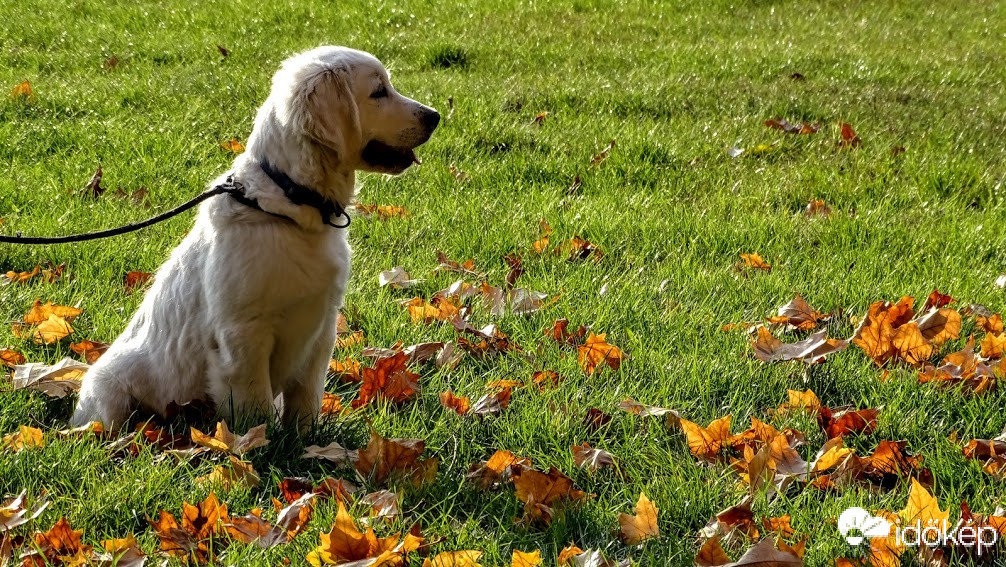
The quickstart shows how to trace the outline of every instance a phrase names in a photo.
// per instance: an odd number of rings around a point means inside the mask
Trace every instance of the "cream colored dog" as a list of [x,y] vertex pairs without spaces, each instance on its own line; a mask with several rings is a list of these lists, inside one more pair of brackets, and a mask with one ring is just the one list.
[[211,399],[225,418],[273,416],[281,412],[284,423],[305,429],[318,414],[327,369],[336,338],[336,320],[350,272],[350,253],[345,230],[324,223],[346,223],[338,213],[327,219],[320,207],[296,203],[295,192],[346,208],[354,196],[355,170],[399,174],[417,161],[413,149],[429,139],[440,120],[437,111],[396,93],[382,64],[368,53],[340,47],[321,47],[287,59],[274,77],[270,95],[258,112],[246,150],[213,185],[223,184],[230,175],[245,195],[220,195],[201,204],[195,226],[155,275],[154,282],[127,328],[86,374],[72,422],[75,427],[96,420],[111,428],[119,427],[139,406],[163,413],[169,404]]

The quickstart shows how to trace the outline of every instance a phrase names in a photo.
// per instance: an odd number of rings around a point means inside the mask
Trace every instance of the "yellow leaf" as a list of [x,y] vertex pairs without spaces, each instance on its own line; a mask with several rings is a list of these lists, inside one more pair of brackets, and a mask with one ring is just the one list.
[[27,448],[41,448],[45,445],[41,429],[21,425],[16,433],[7,435],[2,438],[2,446],[13,450],[17,452]]
[[17,99],[24,99],[32,96],[33,93],[31,85],[29,81],[24,81],[14,86],[11,92],[11,97]]
[[511,567],[539,567],[542,563],[541,554],[540,550],[536,550],[533,552],[525,552],[517,550],[513,550],[512,557]]
[[641,492],[635,508],[635,517],[623,513],[619,515],[620,535],[621,540],[629,545],[636,545],[648,539],[659,535],[657,520],[658,508]]

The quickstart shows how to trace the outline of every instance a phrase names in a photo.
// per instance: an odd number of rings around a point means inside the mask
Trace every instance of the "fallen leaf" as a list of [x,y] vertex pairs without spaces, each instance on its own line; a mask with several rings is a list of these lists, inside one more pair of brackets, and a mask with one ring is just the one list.
[[840,139],[838,143],[840,147],[849,148],[855,148],[861,146],[861,140],[851,125],[842,121],[840,124]]
[[808,202],[804,212],[805,216],[812,217],[816,216],[829,217],[833,212],[823,199],[813,199]]
[[709,461],[716,460],[720,451],[723,447],[726,440],[730,438],[730,426],[731,416],[727,415],[711,422],[709,426],[705,428],[683,418],[679,420],[679,425],[685,434],[690,452],[699,459]]
[[188,558],[200,564],[204,564],[213,560],[220,543],[220,537],[226,533],[225,524],[229,522],[227,506],[219,501],[214,493],[210,493],[205,500],[196,506],[183,501],[181,520],[180,524],[173,515],[163,510],[160,511],[156,520],[147,517],[147,521],[161,542],[160,548],[162,552],[168,555],[181,558]]
[[593,156],[590,162],[590,166],[597,166],[599,165],[608,158],[611,152],[615,147],[617,142],[613,138],[606,147],[597,154]]
[[126,292],[131,293],[145,286],[150,281],[154,274],[140,271],[129,271],[124,277],[123,285]]
[[843,351],[848,345],[849,340],[843,340],[827,338],[827,329],[823,329],[811,335],[806,339],[792,343],[784,343],[773,335],[765,326],[758,327],[756,338],[751,341],[751,345],[757,358],[765,362],[774,362],[795,360],[808,364],[816,364],[822,362],[828,355]]
[[401,512],[399,506],[399,496],[393,492],[386,490],[382,490],[370,493],[361,498],[360,502],[371,507],[371,518],[379,520],[383,519],[390,522],[399,516]]
[[606,343],[606,333],[598,334],[590,333],[582,346],[578,346],[578,361],[585,374],[591,374],[600,366],[607,365],[616,371],[625,357],[623,352],[617,347]]
[[358,458],[358,451],[347,449],[336,442],[332,443],[324,447],[312,445],[305,448],[305,453],[301,458],[318,458],[328,460],[340,466],[354,463]]
[[525,517],[534,521],[539,521],[545,524],[549,524],[554,516],[556,506],[562,503],[580,500],[586,497],[585,493],[574,488],[572,480],[553,466],[547,474],[531,469],[522,468],[513,471],[513,480],[517,499],[524,504]]
[[470,401],[467,397],[455,396],[452,391],[440,392],[440,401],[443,406],[454,411],[460,415],[465,415],[470,411],[471,407]]
[[215,485],[221,486],[224,491],[229,491],[237,487],[249,488],[257,488],[260,484],[260,479],[252,464],[241,460],[231,455],[230,460],[230,468],[219,465],[214,467],[210,474],[195,478],[196,484]]
[[635,509],[635,516],[630,516],[620,512],[618,519],[620,527],[619,538],[628,545],[636,545],[648,539],[659,536],[659,528],[657,522],[658,508],[646,497],[645,493],[640,493]]
[[26,363],[26,359],[23,354],[17,351],[8,349],[0,349],[0,365],[6,366],[12,368]]
[[342,360],[332,359],[329,364],[328,373],[342,382],[347,383],[355,383],[362,382],[361,369],[360,362],[349,358]]
[[379,277],[379,287],[390,287],[393,289],[407,289],[423,281],[418,279],[412,279],[408,272],[400,265],[389,270],[380,272]]
[[569,323],[568,319],[557,319],[551,327],[545,329],[544,333],[546,337],[550,338],[556,342],[565,345],[576,346],[582,343],[587,332],[586,327],[582,326],[578,327],[575,331],[568,331]]
[[532,464],[530,459],[517,457],[513,453],[503,450],[497,450],[487,461],[474,463],[465,478],[473,480],[483,488],[491,488],[510,480],[515,470],[531,468]]
[[33,96],[33,90],[29,81],[23,81],[13,87],[10,94],[11,98],[25,100]]
[[374,366],[362,370],[362,384],[358,398],[351,403],[352,408],[357,409],[366,405],[373,400],[380,398],[396,403],[401,403],[415,396],[421,390],[418,381],[419,375],[408,370],[406,366],[408,357],[403,351],[392,356],[377,360]]
[[408,216],[408,213],[404,207],[389,205],[367,204],[360,204],[358,203],[353,205],[355,210],[365,217],[375,216],[380,220],[387,220],[393,218],[403,218]]
[[244,152],[245,148],[244,144],[235,138],[231,138],[220,143],[219,146],[223,149],[232,153],[237,154]]
[[581,445],[575,445],[571,447],[575,465],[593,471],[608,467],[615,467],[615,462],[614,457],[609,453],[601,449],[593,448],[586,442]]
[[739,263],[739,267],[762,270],[767,272],[772,270],[772,266],[765,261],[759,254],[755,253],[740,253],[741,263]]
[[365,448],[360,450],[356,464],[356,469],[364,478],[368,478],[377,485],[381,485],[393,477],[409,478],[420,483],[431,478],[435,473],[437,462],[435,458],[423,460],[419,459],[425,449],[425,442],[417,439],[387,439],[372,430],[368,444]]
[[215,434],[211,437],[194,428],[190,428],[190,434],[193,442],[216,452],[227,453],[239,456],[253,449],[265,446],[269,444],[266,434],[266,423],[248,430],[244,435],[236,436],[230,431],[225,421],[221,421],[217,423]]
[[54,365],[47,365],[39,363],[31,363],[15,366],[13,375],[12,384],[14,389],[30,389],[40,391],[54,398],[61,398],[72,392],[76,392],[80,390],[82,378],[89,366],[69,358],[65,358]]
[[336,518],[329,532],[320,534],[320,545],[307,556],[307,561],[313,566],[341,564],[373,559],[370,563],[361,563],[361,565],[389,566],[402,564],[402,556],[405,552],[414,550],[419,544],[399,546],[400,533],[384,538],[378,538],[373,529],[368,527],[364,533],[360,531],[340,500]]
[[821,406],[818,411],[818,424],[823,429],[830,439],[850,433],[863,434],[873,433],[877,425],[877,417],[880,409],[872,408],[857,410],[850,407],[840,408],[830,408]]
[[774,119],[769,119],[764,121],[764,125],[769,128],[781,130],[789,134],[813,134],[819,131],[821,124],[819,123],[812,124],[807,122],[791,123],[783,118],[779,117]]
[[69,344],[69,347],[72,351],[83,357],[88,364],[93,364],[99,359],[102,354],[107,351],[110,346],[109,344],[87,340],[86,339],[76,343]]

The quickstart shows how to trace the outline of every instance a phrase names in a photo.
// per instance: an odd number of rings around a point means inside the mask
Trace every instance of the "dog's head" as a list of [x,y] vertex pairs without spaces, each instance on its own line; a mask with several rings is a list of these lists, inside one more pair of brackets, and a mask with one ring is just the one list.
[[401,173],[417,160],[414,149],[428,140],[439,123],[441,117],[437,111],[398,93],[391,84],[388,72],[376,58],[365,52],[342,47],[325,46],[288,58],[274,78],[273,89],[280,120],[302,131],[309,139],[334,151],[341,167],[393,174]]

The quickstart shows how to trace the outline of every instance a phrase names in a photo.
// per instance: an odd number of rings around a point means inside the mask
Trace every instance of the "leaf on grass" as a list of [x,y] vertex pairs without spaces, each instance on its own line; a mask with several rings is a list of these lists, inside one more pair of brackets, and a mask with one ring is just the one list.
[[325,392],[323,395],[320,411],[320,416],[332,416],[340,414],[345,410],[341,402],[341,397],[335,394]]
[[99,359],[102,354],[107,351],[110,346],[109,344],[87,340],[86,339],[76,343],[69,344],[71,350],[83,358],[89,364],[93,364]]
[[236,436],[230,431],[225,421],[221,421],[217,424],[215,433],[212,437],[205,434],[194,427],[190,428],[190,434],[193,442],[201,446],[220,453],[228,453],[239,456],[253,449],[268,445],[269,441],[266,437],[266,423],[248,430],[244,435]]
[[782,404],[776,409],[771,411],[776,415],[783,416],[787,416],[797,412],[813,415],[817,415],[818,411],[821,407],[821,403],[818,397],[813,391],[809,389],[803,391],[787,389],[788,401]]
[[328,373],[339,379],[342,383],[355,383],[362,382],[361,369],[360,362],[351,358],[347,358],[343,360],[332,359],[329,364]]
[[804,135],[817,133],[821,127],[821,123],[816,123],[812,124],[808,122],[802,122],[792,123],[781,117],[764,120],[764,125],[769,128],[774,129],[781,130],[786,133],[791,134],[800,134]]
[[827,338],[827,330],[823,329],[811,335],[806,339],[792,343],[784,343],[773,335],[765,326],[757,328],[757,337],[751,341],[751,345],[757,358],[765,362],[775,362],[796,360],[808,364],[822,363],[827,356],[843,350],[848,346],[849,341],[831,338]]
[[22,365],[26,363],[26,359],[23,354],[17,351],[8,349],[0,349],[0,365],[9,367],[10,368],[14,368],[19,365]]
[[18,496],[5,502],[0,508],[0,532],[5,532],[24,524],[36,518],[45,510],[49,503],[47,500],[29,507],[25,505],[25,498],[28,491],[22,491]]
[[829,217],[833,212],[823,199],[813,199],[808,202],[804,212],[805,216],[812,217],[816,216]]
[[215,466],[210,474],[198,477],[194,480],[197,484],[218,485],[222,487],[224,491],[229,491],[236,487],[255,488],[260,485],[260,479],[251,463],[243,461],[231,455],[229,468],[222,465]]
[[419,460],[425,449],[425,442],[417,439],[398,439],[384,438],[372,429],[367,447],[359,451],[355,469],[365,478],[368,478],[377,485],[382,485],[389,480],[399,478],[409,479],[415,484],[425,484],[435,477],[438,460],[434,458]]
[[611,152],[616,146],[616,140],[612,139],[606,147],[597,154],[593,156],[590,162],[590,166],[597,166],[599,165],[608,158]]
[[244,152],[245,148],[244,144],[235,138],[231,138],[220,143],[219,146],[223,149],[232,153],[237,154]]
[[393,218],[403,218],[409,215],[404,207],[392,205],[364,204],[353,204],[353,208],[363,216],[366,217],[376,216],[379,220],[387,220]]
[[598,431],[608,425],[612,421],[612,416],[604,412],[597,408],[589,408],[585,414],[583,420],[584,426],[589,430],[594,432]]
[[437,321],[449,321],[453,319],[461,313],[461,308],[457,305],[449,298],[441,296],[435,296],[431,303],[426,301],[422,298],[418,297],[401,302],[402,306],[407,308],[413,323],[424,323],[428,324]]
[[589,241],[576,235],[562,246],[568,251],[568,261],[586,260],[592,258],[595,263],[600,262],[604,254],[600,247]]
[[482,567],[479,561],[482,555],[482,551],[466,550],[461,551],[456,551],[442,552],[431,558],[425,558],[422,567]]
[[476,482],[483,488],[495,487],[511,479],[514,471],[530,468],[532,464],[530,459],[518,457],[509,451],[498,450],[486,461],[473,463],[465,477]]
[[305,453],[301,458],[316,458],[328,460],[340,466],[355,463],[358,458],[358,450],[348,450],[335,441],[330,444],[323,447],[312,445],[305,448]]
[[398,495],[393,492],[386,490],[381,490],[367,494],[360,499],[360,502],[371,507],[371,518],[375,520],[385,520],[389,522],[400,516],[399,499]]
[[124,288],[127,293],[132,293],[146,285],[150,281],[153,276],[153,274],[141,271],[129,271],[124,277],[123,284]]
[[837,408],[830,408],[822,406],[818,411],[818,424],[823,429],[830,439],[850,433],[859,434],[868,434],[873,432],[877,425],[877,418],[879,414],[879,408],[871,408],[856,410],[851,407]]
[[329,532],[320,534],[320,544],[307,557],[307,561],[313,566],[344,564],[360,561],[360,565],[388,566],[401,566],[403,561],[403,555],[418,548],[422,540],[408,533],[400,545],[400,532],[385,538],[378,538],[373,529],[368,527],[365,532],[359,531],[352,516],[351,517],[340,500],[336,518]]
[[557,319],[552,326],[544,330],[544,335],[558,343],[571,346],[577,346],[582,343],[587,333],[586,327],[582,326],[573,331],[569,330],[569,323],[568,319]]
[[797,330],[806,331],[812,330],[829,317],[813,309],[809,304],[801,295],[797,294],[793,300],[779,308],[777,316],[769,319],[772,324],[786,324],[789,328]]
[[616,371],[625,357],[624,353],[617,347],[606,342],[606,333],[598,334],[590,333],[582,346],[578,346],[578,361],[585,374],[591,374],[600,366],[608,366]]
[[224,526],[232,540],[248,544],[253,543],[258,546],[265,549],[288,543],[305,529],[313,511],[315,494],[305,494],[278,512],[275,527],[262,519],[260,513],[256,514],[257,510],[253,510],[251,514],[241,517],[232,517]]
[[407,289],[423,281],[419,279],[412,279],[408,272],[400,265],[389,270],[380,272],[379,277],[379,287],[390,287],[393,289]]
[[709,426],[705,428],[685,419],[679,419],[679,425],[685,434],[690,452],[699,459],[709,461],[716,460],[720,451],[723,447],[726,440],[730,438],[730,428],[731,416],[727,415],[711,422]]
[[620,527],[619,538],[628,545],[636,545],[648,539],[659,536],[659,529],[657,521],[658,509],[641,491],[635,509],[635,515],[631,516],[620,512],[618,519]]
[[839,146],[845,148],[855,148],[861,146],[861,140],[851,125],[842,121],[840,124],[840,138],[838,142]]
[[225,524],[229,522],[227,505],[220,502],[214,493],[210,493],[205,500],[196,506],[183,501],[181,524],[171,513],[161,510],[156,520],[147,517],[147,521],[161,542],[161,552],[179,558],[187,557],[200,564],[208,563],[215,558],[214,539],[219,540],[226,533]]
[[436,271],[442,271],[473,275],[477,277],[483,277],[483,275],[475,271],[473,258],[463,262],[459,262],[451,260],[441,251],[437,249],[436,256],[438,264]]
[[40,363],[31,363],[15,366],[12,383],[14,389],[28,389],[37,390],[55,398],[61,398],[72,392],[79,391],[82,379],[89,366],[69,358],[65,358],[54,365],[47,365]]
[[465,415],[470,411],[471,407],[470,401],[467,397],[457,396],[451,391],[440,392],[440,399],[441,405],[456,412],[458,415]]
[[73,530],[64,516],[49,530],[45,532],[36,532],[33,537],[34,549],[22,555],[23,565],[85,565],[89,563],[92,555],[92,547],[82,543],[83,530]]
[[352,408],[357,409],[368,404],[373,400],[380,398],[396,403],[401,403],[415,396],[421,390],[418,381],[419,375],[406,369],[408,356],[402,351],[392,356],[377,360],[374,366],[362,370],[362,384],[358,398],[351,403]]
[[551,523],[557,505],[584,499],[586,494],[574,488],[572,480],[553,466],[547,474],[528,468],[513,470],[513,480],[517,499],[524,504],[525,517],[531,520],[547,524]]
[[741,261],[737,265],[738,268],[743,268],[763,270],[767,272],[771,271],[772,266],[768,263],[757,253],[740,253]]
[[499,391],[494,393],[485,394],[471,405],[471,414],[480,416],[493,415],[499,413],[509,405],[512,391],[508,386]]
[[26,80],[14,86],[11,91],[10,98],[24,100],[33,96],[33,90],[30,82]]
[[719,543],[719,538],[711,538],[704,543],[695,559],[696,564],[702,567],[803,567],[804,563],[802,556],[779,539],[778,545],[772,538],[763,539],[749,549],[735,562],[731,562]]

